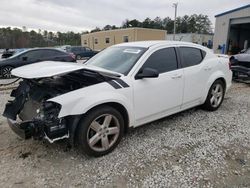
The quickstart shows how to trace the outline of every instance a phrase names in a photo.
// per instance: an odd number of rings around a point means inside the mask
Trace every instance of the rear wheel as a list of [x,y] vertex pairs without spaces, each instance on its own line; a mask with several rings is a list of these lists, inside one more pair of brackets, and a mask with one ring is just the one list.
[[77,55],[76,58],[77,60],[81,60],[81,56],[79,55]]
[[91,111],[85,116],[83,118],[80,122],[78,129],[78,142],[79,146],[83,151],[85,153],[91,156],[96,156],[96,157],[104,155],[114,150],[120,141],[123,135],[124,129],[124,121],[122,115],[115,109],[109,106],[102,106]]
[[202,107],[207,110],[212,111],[214,111],[218,109],[222,103],[224,98],[225,92],[225,87],[224,83],[220,80],[216,80],[211,87],[208,93],[208,95],[205,102]]
[[6,79],[11,78],[12,78],[11,72],[13,68],[14,67],[8,66],[4,67],[3,67],[1,71],[1,73],[2,77]]

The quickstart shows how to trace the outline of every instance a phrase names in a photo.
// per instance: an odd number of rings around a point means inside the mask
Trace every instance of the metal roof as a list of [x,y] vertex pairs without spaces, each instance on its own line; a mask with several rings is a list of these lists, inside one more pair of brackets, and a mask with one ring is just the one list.
[[250,4],[244,6],[234,9],[233,9],[229,11],[228,11],[215,15],[215,17],[219,17],[233,12],[238,11],[243,9],[248,8],[250,7]]

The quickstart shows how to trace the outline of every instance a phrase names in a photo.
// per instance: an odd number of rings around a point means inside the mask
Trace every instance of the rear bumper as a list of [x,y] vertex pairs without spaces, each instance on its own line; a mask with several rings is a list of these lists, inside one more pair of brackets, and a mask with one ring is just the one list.
[[11,119],[7,119],[8,123],[10,127],[13,131],[14,132],[20,137],[24,139],[28,139],[32,137],[34,133],[34,123],[31,121],[25,121],[21,123],[19,123]]

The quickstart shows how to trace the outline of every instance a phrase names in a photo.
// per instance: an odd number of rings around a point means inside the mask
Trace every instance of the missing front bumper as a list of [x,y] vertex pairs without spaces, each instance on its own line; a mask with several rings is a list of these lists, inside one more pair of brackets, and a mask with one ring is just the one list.
[[[35,138],[33,139],[40,140],[44,138],[52,142],[61,139],[65,138],[69,138],[69,133],[65,118],[57,118],[61,107],[59,104],[51,102],[45,102],[46,94],[41,92],[41,89],[35,89],[31,91],[30,90],[29,84],[24,81],[20,83],[19,87],[11,92],[11,97],[15,97],[12,101],[8,101],[4,110],[3,114],[7,119],[9,125],[12,130],[20,137],[24,139]],[[39,94],[42,93],[42,95]]]
[[32,135],[33,137],[35,132],[34,127],[35,127],[34,122],[30,121],[25,121],[21,123],[16,122],[16,121],[11,119],[7,119],[9,125],[12,130],[20,137],[24,139],[28,139],[32,137]]

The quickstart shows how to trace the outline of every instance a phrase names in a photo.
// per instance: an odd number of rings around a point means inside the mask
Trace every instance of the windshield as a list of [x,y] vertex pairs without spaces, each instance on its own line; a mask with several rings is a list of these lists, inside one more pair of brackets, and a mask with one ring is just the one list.
[[120,47],[111,47],[104,50],[92,58],[85,64],[90,65],[91,65],[102,68],[112,71],[127,75],[129,71],[130,71],[137,61],[147,49],[148,48],[133,47],[125,46],[127,47],[124,46]]

